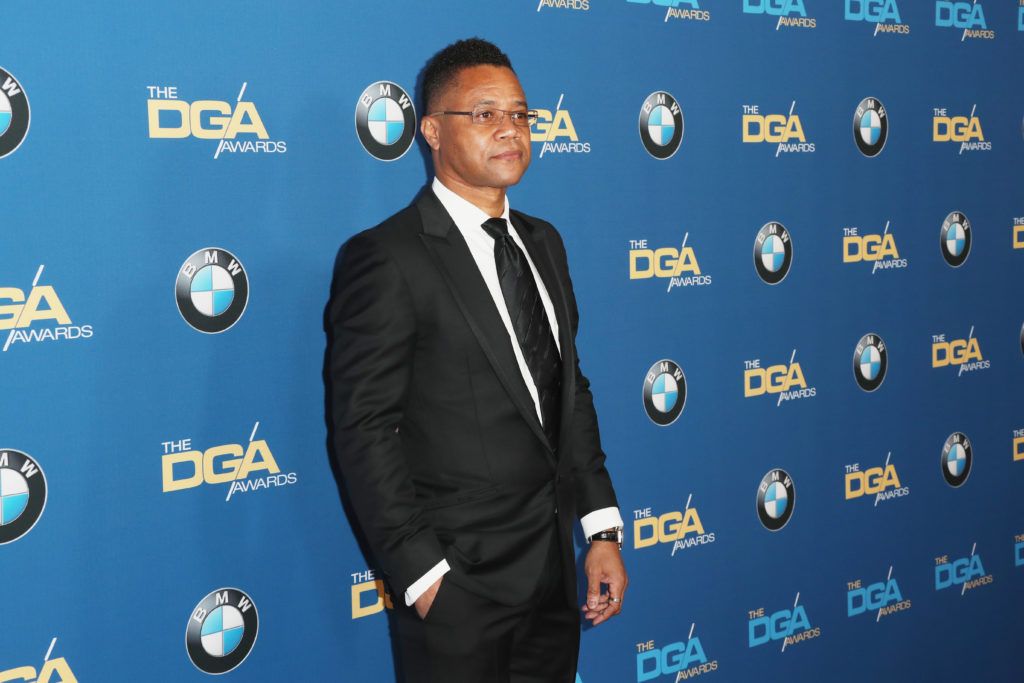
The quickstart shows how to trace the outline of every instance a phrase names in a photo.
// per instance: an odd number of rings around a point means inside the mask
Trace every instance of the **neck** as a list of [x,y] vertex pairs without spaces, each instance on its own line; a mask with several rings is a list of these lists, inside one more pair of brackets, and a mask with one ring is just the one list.
[[442,171],[437,171],[436,176],[444,186],[467,201],[474,205],[491,217],[501,217],[505,208],[505,188],[485,187],[472,186]]

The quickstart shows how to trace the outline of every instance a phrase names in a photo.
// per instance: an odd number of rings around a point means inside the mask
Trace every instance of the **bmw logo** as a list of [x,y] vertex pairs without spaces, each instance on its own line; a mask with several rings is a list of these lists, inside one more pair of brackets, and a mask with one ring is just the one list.
[[784,226],[777,222],[769,222],[760,229],[756,237],[753,252],[754,265],[758,275],[766,284],[775,285],[782,281],[788,273],[793,259],[793,249],[790,235]]
[[880,101],[874,98],[869,97],[861,100],[855,111],[853,119],[853,135],[857,146],[861,153],[868,157],[874,157],[881,153],[887,140],[888,122],[885,108]]
[[959,432],[955,432],[947,438],[942,449],[941,464],[942,473],[945,480],[951,487],[959,487],[967,480],[970,474],[973,459],[971,443],[965,434]]
[[757,501],[757,510],[758,516],[763,526],[773,532],[782,529],[788,522],[792,516],[795,505],[795,487],[791,478],[786,471],[779,469],[773,469],[763,477],[758,488]]
[[30,123],[30,109],[28,99],[20,83],[8,72],[0,67],[0,159],[14,152],[20,146],[27,135]]
[[887,366],[887,349],[883,340],[877,335],[870,333],[863,336],[856,345],[853,357],[853,371],[858,387],[867,392],[875,391],[883,382],[886,374]]
[[244,661],[252,649],[258,634],[258,615],[256,607],[251,598],[243,591],[233,588],[222,588],[210,593],[201,600],[190,616],[186,631],[186,650],[191,661],[200,670],[209,674],[223,674],[236,668]]
[[368,86],[359,97],[355,113],[355,124],[358,137],[365,150],[374,157],[383,161],[393,161],[403,156],[411,146],[416,134],[416,115],[412,100],[404,89],[391,81],[378,81]]
[[954,211],[949,214],[944,221],[940,233],[940,245],[943,257],[948,264],[953,267],[960,267],[967,259],[970,252],[972,240],[970,222],[964,214]]
[[686,379],[681,367],[671,360],[660,360],[650,367],[645,377],[643,392],[644,408],[649,418],[658,426],[668,426],[677,419],[683,410],[686,399]]
[[673,156],[680,146],[684,132],[684,118],[679,104],[671,94],[663,91],[656,91],[645,99],[639,117],[639,133],[646,151],[656,159],[664,160]]
[[210,334],[224,332],[235,324],[242,317],[247,305],[249,288],[247,275],[242,265],[231,253],[217,247],[207,247],[193,253],[181,267],[176,281],[175,292],[178,309],[185,321],[196,330]]
[[42,469],[35,460],[23,452],[11,449],[0,449],[0,545],[12,542],[27,534],[34,526],[41,516],[45,507],[47,495],[47,483]]

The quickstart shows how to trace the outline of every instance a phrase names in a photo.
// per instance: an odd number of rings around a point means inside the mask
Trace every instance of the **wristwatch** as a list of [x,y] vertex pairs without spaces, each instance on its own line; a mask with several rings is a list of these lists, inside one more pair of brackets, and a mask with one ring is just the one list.
[[620,550],[622,549],[623,541],[623,527],[619,526],[597,532],[588,538],[587,539],[588,543],[596,540],[605,541],[613,541],[617,543]]

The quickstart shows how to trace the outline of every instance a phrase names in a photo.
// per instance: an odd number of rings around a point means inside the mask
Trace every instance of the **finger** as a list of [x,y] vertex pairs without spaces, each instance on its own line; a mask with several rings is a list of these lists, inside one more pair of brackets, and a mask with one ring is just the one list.
[[588,574],[587,604],[589,608],[596,609],[600,603],[601,597],[601,583],[599,575],[595,574]]

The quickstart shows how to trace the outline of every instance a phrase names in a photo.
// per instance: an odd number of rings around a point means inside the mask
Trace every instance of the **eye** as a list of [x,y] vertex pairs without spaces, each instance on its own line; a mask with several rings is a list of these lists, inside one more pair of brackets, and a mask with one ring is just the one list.
[[482,121],[488,121],[493,119],[495,115],[494,111],[490,109],[481,109],[476,111],[475,116],[476,119]]

